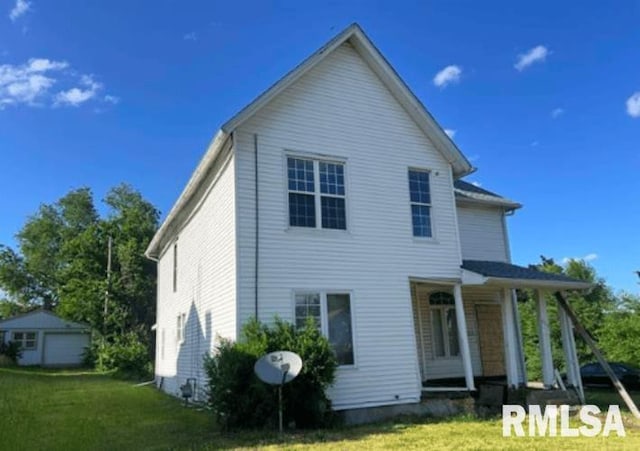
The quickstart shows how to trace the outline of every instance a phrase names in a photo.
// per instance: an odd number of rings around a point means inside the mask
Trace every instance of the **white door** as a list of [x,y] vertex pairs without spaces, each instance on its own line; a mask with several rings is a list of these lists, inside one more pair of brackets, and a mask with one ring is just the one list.
[[44,365],[77,365],[81,364],[85,348],[89,346],[89,338],[88,334],[78,333],[46,333],[44,340]]

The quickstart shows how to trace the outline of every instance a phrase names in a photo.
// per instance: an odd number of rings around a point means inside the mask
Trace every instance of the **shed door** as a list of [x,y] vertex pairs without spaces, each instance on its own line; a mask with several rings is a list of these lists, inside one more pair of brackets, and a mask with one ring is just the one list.
[[501,305],[499,304],[476,304],[476,309],[480,350],[483,372],[483,376],[501,376],[505,375],[505,367],[504,346]]
[[46,333],[44,340],[44,354],[43,359],[45,365],[78,365],[82,363],[82,359],[85,348],[89,346],[89,335],[80,333],[66,333],[68,334]]

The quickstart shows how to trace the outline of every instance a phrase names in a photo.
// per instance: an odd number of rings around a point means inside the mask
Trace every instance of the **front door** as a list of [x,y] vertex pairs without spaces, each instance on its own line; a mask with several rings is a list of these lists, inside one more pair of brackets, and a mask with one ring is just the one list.
[[505,368],[504,345],[501,304],[476,304],[476,310],[481,359],[483,371],[483,376],[502,376],[506,374]]

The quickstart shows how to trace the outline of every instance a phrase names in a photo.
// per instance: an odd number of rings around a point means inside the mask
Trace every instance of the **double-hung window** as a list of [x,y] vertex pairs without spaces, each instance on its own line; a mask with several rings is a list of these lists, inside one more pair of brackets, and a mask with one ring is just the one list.
[[434,357],[439,358],[456,357],[460,355],[454,298],[452,294],[445,292],[435,292],[430,295],[429,300],[431,316],[433,347]]
[[346,216],[346,196],[344,163],[305,158],[287,157],[288,196],[289,212],[289,226],[298,227],[347,230]]
[[297,328],[304,327],[309,318],[313,319],[319,329],[328,339],[336,356],[339,365],[354,365],[354,357],[353,334],[350,294],[338,292],[306,292],[295,294],[295,323]]
[[186,315],[185,313],[177,314],[176,340],[178,344],[180,344],[184,341],[185,337],[185,331]]
[[14,332],[13,335],[12,340],[20,345],[20,349],[25,350],[37,350],[37,332]]
[[424,170],[409,169],[409,185],[413,236],[418,237],[433,237],[431,215],[431,211],[432,207],[429,181],[430,175],[428,171]]

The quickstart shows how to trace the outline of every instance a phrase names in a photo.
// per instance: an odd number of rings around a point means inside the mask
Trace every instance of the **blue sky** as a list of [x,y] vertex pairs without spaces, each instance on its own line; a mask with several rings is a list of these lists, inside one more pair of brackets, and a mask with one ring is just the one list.
[[99,200],[118,182],[130,182],[166,215],[218,127],[264,89],[343,28],[357,20],[443,127],[455,131],[454,140],[479,169],[468,179],[526,205],[509,221],[513,261],[521,264],[536,263],[540,254],[560,260],[566,257],[586,257],[614,288],[639,292],[635,270],[640,268],[640,202],[640,147],[640,3],[620,1],[613,7],[605,2],[482,2],[466,1],[444,2],[282,2],[142,1],[0,0],[0,202],[0,243],[14,244],[14,235],[39,204],[52,202],[74,187],[90,186]]

